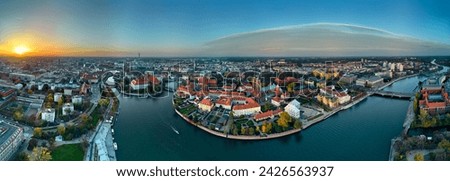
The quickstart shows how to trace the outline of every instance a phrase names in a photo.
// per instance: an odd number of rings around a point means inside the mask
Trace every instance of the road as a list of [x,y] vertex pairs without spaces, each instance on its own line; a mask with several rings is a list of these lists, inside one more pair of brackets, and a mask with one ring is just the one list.
[[[93,161],[93,148],[95,137],[96,137],[99,130],[102,124],[110,124],[108,123],[104,123],[104,120],[100,120],[100,121],[95,130],[94,135],[93,133],[89,139],[88,137],[89,142],[89,146],[87,150],[85,160],[91,161],[92,159]],[[109,102],[107,110],[105,112],[103,117],[106,118],[107,118],[107,114],[108,116],[112,108],[113,103],[113,99],[111,98],[109,98]]]

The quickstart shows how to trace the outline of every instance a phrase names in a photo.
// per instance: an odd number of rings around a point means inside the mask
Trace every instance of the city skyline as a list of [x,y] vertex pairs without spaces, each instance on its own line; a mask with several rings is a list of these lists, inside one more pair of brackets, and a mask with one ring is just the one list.
[[68,1],[4,1],[0,2],[0,55],[41,56],[136,56],[138,52],[147,57],[162,56],[342,56],[447,55],[450,50],[450,13],[445,11],[449,5],[444,1],[423,2],[419,1],[366,1],[362,4],[357,1],[332,2],[322,1],[308,2],[286,1],[178,1],[150,1],[116,2],[112,3],[83,1],[72,2]]

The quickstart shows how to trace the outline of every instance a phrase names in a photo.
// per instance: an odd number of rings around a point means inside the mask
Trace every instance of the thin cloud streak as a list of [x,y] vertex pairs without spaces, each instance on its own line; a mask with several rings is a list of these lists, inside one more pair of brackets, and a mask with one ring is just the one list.
[[260,55],[271,56],[381,56],[404,55],[449,55],[450,49],[450,45],[437,42],[427,41],[374,28],[348,24],[328,23],[319,23],[317,24],[312,24],[274,28],[236,34],[224,37],[205,43],[203,48],[203,53],[207,55],[224,56],[230,55],[237,56],[256,56]]

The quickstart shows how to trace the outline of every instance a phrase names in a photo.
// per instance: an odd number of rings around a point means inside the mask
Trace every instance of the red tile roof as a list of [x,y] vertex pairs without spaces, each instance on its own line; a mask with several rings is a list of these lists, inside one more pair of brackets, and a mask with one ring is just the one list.
[[280,109],[273,111],[272,110],[261,113],[255,115],[254,118],[256,120],[260,120],[269,118],[275,115],[278,115],[283,111]]
[[220,99],[216,101],[216,104],[224,105],[229,106],[231,106],[231,99],[229,98],[220,98]]
[[207,105],[208,106],[212,106],[213,105],[212,101],[208,98],[204,98],[202,101],[201,100],[199,104]]
[[246,101],[248,103],[241,105],[237,105],[233,106],[233,110],[241,110],[253,108],[260,107],[260,106],[256,101],[251,98],[247,98]]

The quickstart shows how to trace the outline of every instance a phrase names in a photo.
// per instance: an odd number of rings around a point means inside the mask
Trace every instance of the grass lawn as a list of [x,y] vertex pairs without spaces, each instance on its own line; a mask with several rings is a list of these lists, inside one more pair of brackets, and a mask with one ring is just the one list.
[[77,144],[69,144],[60,146],[56,148],[55,149],[51,154],[52,156],[52,161],[82,161],[84,157],[84,152],[81,143]]
[[246,126],[253,127],[254,127],[253,121],[246,119],[241,119],[234,121],[234,125],[235,123],[238,128],[241,128],[242,124],[244,124],[244,123],[248,125]]
[[179,110],[181,114],[186,115],[188,115],[192,112],[196,110],[196,107],[193,105],[189,105],[191,106],[188,106]]

